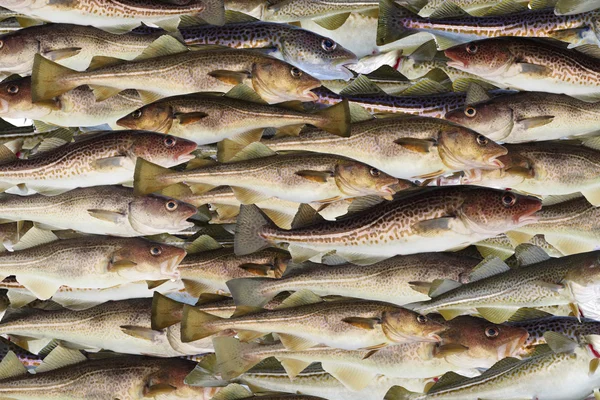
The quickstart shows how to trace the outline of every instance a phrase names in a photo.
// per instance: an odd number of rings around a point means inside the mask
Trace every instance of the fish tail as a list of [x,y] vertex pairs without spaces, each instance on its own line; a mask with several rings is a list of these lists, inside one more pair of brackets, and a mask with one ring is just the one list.
[[134,175],[134,191],[135,195],[143,195],[159,191],[173,184],[169,180],[158,179],[162,176],[170,174],[171,170],[152,163],[141,158],[138,158],[136,164]]
[[246,255],[267,248],[271,245],[269,241],[260,235],[260,230],[265,226],[274,226],[273,222],[264,215],[256,205],[242,205],[237,220],[234,241],[234,250],[236,255]]
[[31,94],[33,103],[51,99],[79,86],[79,84],[73,80],[64,79],[70,76],[76,75],[77,71],[70,69],[45,58],[39,54],[35,54],[31,80]]
[[181,339],[183,343],[199,340],[215,334],[225,329],[220,325],[222,324],[215,323],[225,319],[199,310],[189,305],[184,305],[181,323]]
[[415,15],[403,7],[398,5],[392,0],[380,0],[379,16],[377,30],[377,45],[381,46],[398,40],[416,33],[417,31],[413,29],[405,27],[401,19]]
[[387,392],[384,398],[384,400],[410,400],[414,398],[415,398],[416,393],[409,391],[406,389],[400,386],[394,386]]
[[183,306],[183,304],[167,297],[158,292],[155,292],[153,298],[151,320],[151,326],[153,330],[161,330],[177,323],[181,321]]
[[244,353],[244,348],[252,345],[242,343],[237,339],[233,337],[224,337],[217,337],[213,339],[213,345],[217,359],[216,368],[223,378],[230,379],[237,377],[257,364],[257,360],[248,359]]
[[316,113],[323,118],[320,121],[315,123],[316,126],[328,132],[342,137],[346,137],[350,136],[351,116],[349,103],[346,99],[341,102]]
[[264,283],[271,280],[271,278],[239,278],[230,280],[226,283],[237,307],[238,306],[243,305],[243,306],[262,307],[271,300],[275,295],[271,293],[267,293],[263,290],[261,290]]

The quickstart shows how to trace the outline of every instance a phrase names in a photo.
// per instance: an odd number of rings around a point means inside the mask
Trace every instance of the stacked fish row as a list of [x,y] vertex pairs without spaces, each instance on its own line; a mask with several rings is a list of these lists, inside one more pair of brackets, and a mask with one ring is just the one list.
[[595,250],[600,242],[600,142],[597,135],[600,118],[599,2],[595,0],[396,0],[152,0],[0,0],[0,75],[0,118],[34,123],[17,127],[2,119],[0,129],[0,288],[2,292],[0,399],[299,399],[361,400],[470,399],[582,399],[600,395],[600,254]]

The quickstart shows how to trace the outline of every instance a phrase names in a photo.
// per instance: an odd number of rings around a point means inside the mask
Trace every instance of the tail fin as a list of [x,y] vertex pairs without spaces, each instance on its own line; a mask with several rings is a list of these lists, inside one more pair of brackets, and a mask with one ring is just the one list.
[[58,64],[45,58],[37,53],[34,58],[31,82],[31,94],[33,103],[45,100],[49,100],[81,85],[76,82],[72,82],[66,79],[68,76],[77,74],[78,72]]
[[244,348],[253,346],[252,344],[240,342],[238,339],[231,337],[217,337],[213,339],[213,344],[217,360],[216,367],[216,372],[220,373],[223,378],[230,380],[246,372],[260,361],[260,359],[254,360],[250,357],[246,357],[244,353]]
[[343,137],[349,137],[351,130],[351,117],[349,103],[345,98],[342,102],[318,112],[317,115],[324,117],[319,121],[314,123],[314,125],[330,133]]
[[186,343],[204,338],[212,335],[224,330],[220,325],[212,322],[223,320],[225,319],[199,310],[198,310],[191,306],[185,305],[183,309],[183,314],[181,324],[181,339],[183,343]]
[[379,17],[377,29],[377,37],[376,42],[379,46],[391,43],[416,33],[417,31],[413,29],[406,28],[401,20],[403,18],[414,16],[414,14],[402,7],[398,5],[392,0],[380,0]]
[[182,317],[183,304],[178,302],[163,295],[161,293],[155,292],[153,298],[151,320],[151,328],[154,330],[161,330],[177,323],[181,321]]
[[410,400],[415,396],[412,396],[416,393],[412,392],[411,392],[400,386],[393,386],[386,394],[384,398],[384,400]]
[[238,216],[234,238],[234,253],[239,256],[250,254],[269,247],[271,243],[260,235],[260,230],[265,226],[275,226],[260,210],[256,205],[242,205]]
[[227,285],[236,305],[239,306],[246,306],[259,307],[261,308],[271,300],[277,293],[266,292],[263,287],[263,284],[273,280],[270,278],[239,278],[227,281]]
[[249,390],[238,384],[231,384],[226,387],[220,390],[211,400],[236,400],[247,399],[254,398],[252,394]]
[[138,158],[136,164],[134,175],[134,191],[135,195],[143,195],[159,191],[173,184],[167,180],[159,179],[160,177],[171,173],[169,169],[152,163],[141,158]]

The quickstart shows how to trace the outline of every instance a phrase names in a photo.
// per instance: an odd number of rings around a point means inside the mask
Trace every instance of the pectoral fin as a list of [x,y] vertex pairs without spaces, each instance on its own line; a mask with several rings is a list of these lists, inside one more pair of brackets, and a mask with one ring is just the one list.
[[208,75],[221,81],[227,84],[234,85],[242,84],[252,76],[249,72],[240,72],[224,70],[216,70],[208,73]]
[[95,169],[100,172],[109,173],[119,169],[124,168],[129,170],[134,171],[135,167],[135,163],[128,157],[120,156],[115,157],[109,157],[95,160]]
[[282,344],[288,349],[292,351],[301,351],[315,346],[319,344],[319,343],[298,336],[287,334],[280,333],[279,336]]
[[429,139],[400,138],[393,142],[401,146],[410,151],[421,153],[426,153],[430,152],[431,148],[436,145],[436,141]]
[[201,121],[205,118],[209,116],[208,114],[201,112],[195,112],[193,113],[177,114],[175,115],[181,125],[189,125],[197,123]]
[[551,115],[545,115],[547,116],[541,116],[516,120],[525,130],[540,127],[548,124],[552,122],[555,117]]
[[375,318],[369,318],[353,317],[349,317],[342,320],[342,321],[356,327],[368,330],[374,329],[376,325],[380,324],[382,320]]
[[160,395],[165,395],[173,392],[177,389],[173,386],[168,384],[157,384],[146,388],[144,388],[144,397],[149,398],[154,398]]
[[319,183],[327,183],[328,179],[334,176],[334,173],[330,171],[319,171],[305,170],[297,171],[295,174],[309,180]]
[[551,70],[549,67],[542,65],[527,63],[516,63],[516,69],[520,75],[523,75],[529,78],[536,79],[540,79],[547,78],[551,74]]
[[122,213],[107,210],[95,209],[89,209],[88,212],[90,216],[97,219],[111,223],[118,224],[122,222],[126,219],[126,215]]
[[137,326],[127,325],[125,326],[120,326],[122,332],[128,335],[136,338],[151,341],[157,340],[155,339],[163,333],[161,331],[151,330],[153,329]]
[[429,237],[445,232],[452,230],[452,224],[455,219],[454,217],[442,217],[440,218],[421,221],[415,224],[411,227],[413,231],[417,234],[422,236]]
[[75,56],[81,52],[82,48],[78,47],[72,47],[70,48],[66,48],[46,51],[41,53],[44,57],[54,61],[65,59]]

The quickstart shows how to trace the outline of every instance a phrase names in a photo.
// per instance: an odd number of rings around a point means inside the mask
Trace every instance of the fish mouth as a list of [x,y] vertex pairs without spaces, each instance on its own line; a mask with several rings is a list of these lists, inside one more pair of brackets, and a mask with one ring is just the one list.
[[2,98],[0,98],[0,114],[4,115],[4,114],[8,113],[10,108],[9,106],[9,102],[6,100]]
[[177,161],[181,163],[187,162],[192,160],[192,159],[196,158],[196,156],[192,154],[181,154],[183,155],[179,155],[176,160]]
[[313,87],[309,89],[305,89],[302,93],[302,98],[303,100],[312,101],[316,101],[320,98],[319,97],[316,93],[312,92],[312,89],[314,89],[318,87]]
[[541,208],[541,202],[538,206],[521,215],[516,217],[514,220],[515,223],[520,225],[525,224],[533,223],[538,221],[539,217],[535,215]]
[[500,160],[497,158],[507,154],[505,153],[503,154],[502,154],[490,157],[487,161],[487,164],[491,166],[493,166],[497,169],[501,169],[505,167],[505,164]]
[[526,340],[528,339],[529,335],[528,333],[524,333],[524,334],[517,338],[509,341],[499,346],[497,350],[497,354],[498,360],[508,357],[514,356],[517,352],[521,350],[525,344]]
[[161,264],[160,270],[162,275],[171,279],[175,280],[179,279],[181,275],[177,268],[178,266],[183,260],[187,252],[183,251],[179,254],[175,255],[168,260]]
[[455,55],[453,53],[451,50],[446,50],[443,54],[451,60],[447,61],[446,64],[451,67],[458,68],[464,68],[468,67],[468,63],[467,62],[462,60]]

